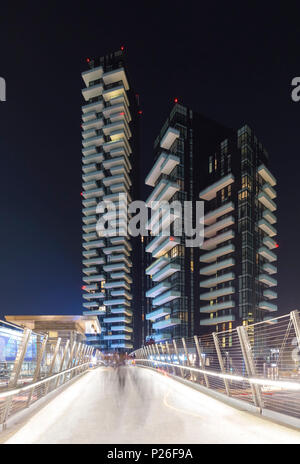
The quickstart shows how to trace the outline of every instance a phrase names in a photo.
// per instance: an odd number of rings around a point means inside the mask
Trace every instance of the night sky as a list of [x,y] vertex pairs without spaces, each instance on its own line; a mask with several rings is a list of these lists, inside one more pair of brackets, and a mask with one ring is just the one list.
[[208,2],[87,2],[68,2],[68,7],[61,2],[24,2],[1,5],[0,34],[0,75],[7,81],[7,102],[0,102],[1,206],[0,248],[1,252],[0,267],[1,285],[0,318],[5,314],[81,314],[81,233],[81,87],[81,72],[86,68],[85,57],[98,56],[125,47],[131,77],[142,106],[142,150],[144,178],[151,165],[153,142],[173,103],[174,98],[211,118],[236,129],[247,122],[270,153],[271,169],[278,179],[279,279],[280,310],[282,314],[300,307],[299,186],[300,104],[291,101],[291,80],[300,74],[300,52],[299,7],[284,7],[285,2],[263,2]]

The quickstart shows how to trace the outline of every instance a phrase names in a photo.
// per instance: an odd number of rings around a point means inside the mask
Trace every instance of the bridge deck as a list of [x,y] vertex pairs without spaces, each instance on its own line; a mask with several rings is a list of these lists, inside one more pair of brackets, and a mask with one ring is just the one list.
[[166,377],[151,371],[135,367],[122,368],[120,377],[111,368],[100,368],[86,374],[29,418],[25,424],[11,435],[5,443],[96,443],[118,444],[133,443],[167,443],[171,444],[200,443],[300,443],[300,432],[275,424],[233,408]]

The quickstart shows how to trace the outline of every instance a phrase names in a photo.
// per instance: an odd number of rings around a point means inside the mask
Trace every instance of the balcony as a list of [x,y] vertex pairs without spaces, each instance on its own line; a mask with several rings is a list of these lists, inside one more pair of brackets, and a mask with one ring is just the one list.
[[235,291],[234,287],[230,286],[231,287],[225,287],[212,291],[204,293],[200,295],[200,300],[203,301],[207,300],[208,301],[216,299],[220,297],[231,295],[235,293]]
[[267,220],[270,224],[274,224],[277,223],[277,219],[275,215],[268,210],[265,210],[263,213],[263,218]]
[[235,279],[235,275],[233,272],[229,272],[231,273],[224,274],[217,277],[212,278],[204,280],[205,281],[200,281],[200,287],[203,288],[208,288],[215,287],[220,284],[231,281]]
[[204,234],[205,238],[209,238],[214,236],[220,231],[225,228],[232,226],[235,222],[235,220],[233,216],[229,216],[217,222],[216,222],[209,226],[204,228]]
[[272,300],[277,298],[278,297],[277,292],[273,291],[269,289],[266,290],[265,289],[263,293],[264,297],[265,297]]
[[105,289],[120,288],[124,288],[128,290],[130,290],[130,287],[128,283],[122,280],[118,281],[116,281],[106,282],[104,286]]
[[104,258],[100,257],[93,259],[89,259],[83,260],[83,265],[88,266],[100,265],[105,263],[105,262]]
[[169,127],[162,138],[160,143],[160,147],[167,150],[170,150],[171,147],[176,140],[180,137],[180,131],[172,127]]
[[124,298],[117,298],[109,300],[104,300],[103,304],[106,306],[117,306],[121,305],[130,306],[130,303]]
[[87,250],[95,248],[102,248],[104,245],[104,241],[102,240],[95,240],[97,241],[92,241],[83,243],[83,247]]
[[125,307],[120,307],[114,308],[112,307],[110,311],[111,311],[111,314],[121,314],[125,315],[129,317],[132,317],[133,313],[134,312],[130,309]]
[[[151,265],[146,268],[146,274],[149,275],[153,275],[162,268],[167,265],[170,261],[170,259],[165,257],[161,257],[153,262]],[[146,251],[148,251],[147,248]]]
[[263,246],[259,248],[258,253],[263,257],[270,262],[274,262],[277,261],[277,256],[270,250],[267,247]]
[[232,300],[228,301],[222,302],[221,303],[217,303],[200,307],[200,313],[208,314],[209,313],[214,313],[222,310],[229,309],[233,309],[235,306],[235,302]]
[[91,114],[100,113],[104,107],[104,103],[102,98],[94,102],[86,104],[87,105],[82,106],[82,111],[84,114],[87,113],[94,112]]
[[203,326],[213,326],[224,323],[230,322],[234,322],[235,320],[235,316],[233,315],[226,315],[214,318],[204,319],[200,321],[200,325]]
[[131,336],[129,335],[123,334],[120,334],[116,335],[105,335],[103,339],[106,340],[131,340]]
[[103,179],[104,178],[104,174],[103,171],[97,170],[90,172],[86,174],[82,175],[82,178],[84,182],[88,182],[92,180],[99,181]]
[[83,197],[88,199],[91,198],[96,198],[100,197],[104,194],[104,190],[101,188],[96,188],[98,189],[94,189],[83,192]]
[[156,204],[152,202],[169,201],[174,194],[178,191],[180,190],[179,186],[177,183],[169,181],[166,179],[161,179],[151,194],[148,198],[146,202],[146,204],[150,209],[150,207],[155,210],[159,208],[159,203]]
[[120,85],[113,86],[103,91],[103,97],[106,102],[118,97],[124,97],[124,98],[126,102],[127,106],[129,106],[129,103],[128,98],[126,94],[126,90],[122,82]]
[[102,66],[100,66],[98,67],[92,68],[86,71],[82,72],[82,74],[81,75],[87,87],[88,86],[90,82],[97,80],[101,78],[103,74],[103,70]]
[[97,273],[97,267],[87,267],[89,268],[85,268],[84,267],[83,272],[85,275],[89,275]]
[[204,218],[204,224],[206,225],[210,225],[216,222],[216,220],[220,217],[233,211],[234,209],[234,204],[233,202],[229,202],[214,210],[206,214]]
[[[106,313],[102,311],[104,310],[97,309],[99,310],[97,310],[83,311],[83,315],[88,316],[92,316],[90,315],[97,316],[101,316]],[[103,328],[100,329],[103,331]]]
[[263,192],[262,192],[258,194],[258,200],[268,209],[272,212],[276,211],[277,209],[277,207],[274,201],[269,198],[268,195]]
[[181,324],[181,320],[178,318],[171,317],[168,319],[164,319],[166,320],[159,321],[153,324],[153,329],[157,330],[161,330],[166,328],[175,326]]
[[132,279],[128,273],[129,271],[126,272],[124,271],[120,272],[114,272],[110,274],[110,278],[113,279],[124,279],[126,282],[131,284],[132,283]]
[[[106,295],[102,292],[99,292],[95,293],[87,293],[83,294],[83,298],[88,300],[95,299],[103,299],[105,296]],[[99,303],[98,304],[99,306]]]
[[174,167],[180,163],[180,159],[176,156],[172,154],[168,154],[164,152],[162,152],[152,168],[150,172],[146,178],[145,183],[150,186],[154,187],[157,180],[161,174],[164,174],[169,175],[174,168]]
[[86,259],[94,257],[98,257],[98,254],[96,250],[91,250],[89,251],[85,251],[84,250],[83,255]]
[[221,234],[219,234],[214,237],[209,239],[204,242],[201,248],[204,250],[210,250],[214,249],[219,245],[222,243],[232,239],[235,237],[235,233],[232,229]]
[[268,287],[273,287],[277,286],[277,280],[273,278],[266,274],[260,274],[258,278],[259,281],[264,284],[270,286]]
[[101,83],[94,85],[82,89],[82,95],[85,100],[88,101],[92,98],[102,95],[103,89],[103,84]]
[[170,333],[155,333],[150,335],[150,338],[154,340],[156,343],[161,342],[168,340],[172,337]]
[[155,286],[146,292],[146,297],[149,298],[155,298],[166,290],[171,288],[171,284],[168,282],[163,282]]
[[155,320],[160,318],[171,314],[171,308],[166,307],[162,307],[158,309],[147,314],[146,315],[146,320],[148,320],[155,321]]
[[97,130],[102,128],[104,124],[103,118],[101,117],[97,117],[95,112],[94,116],[87,121],[82,124],[81,126],[84,132],[85,131],[91,129],[97,129]]
[[166,266],[156,274],[152,275],[152,279],[154,282],[158,282],[169,277],[175,273],[180,271],[181,270],[181,266],[180,265],[175,263],[172,263]]
[[272,275],[277,273],[277,267],[276,267],[273,265],[269,263],[265,263],[262,267],[263,270],[269,274]]
[[99,305],[99,303],[97,302],[85,302],[87,303],[83,303],[83,307],[88,309],[91,308],[98,307]]
[[102,78],[103,78],[104,83],[107,85],[122,81],[124,86],[126,90],[129,90],[129,85],[127,79],[126,73],[124,69],[124,68],[121,67],[108,72],[104,73]]
[[258,174],[264,179],[266,183],[269,183],[272,187],[276,186],[277,183],[275,178],[267,168],[266,166],[262,164],[258,169]]
[[200,192],[199,197],[202,199],[209,201],[216,197],[216,196],[218,192],[234,182],[234,178],[233,174],[229,174],[219,180]]
[[273,239],[269,237],[265,237],[263,240],[263,244],[267,246],[270,250],[277,248],[277,243]]
[[120,289],[112,290],[111,292],[111,296],[114,297],[123,297],[129,300],[132,300],[132,294],[127,291],[129,290],[122,288]]
[[278,309],[277,305],[271,303],[266,301],[263,301],[259,303],[259,309],[264,310],[271,312],[276,312]]
[[121,262],[119,263],[112,264],[108,264],[102,267],[105,272],[109,272],[117,270],[122,270],[129,273],[129,269],[126,263]]
[[105,281],[105,276],[102,274],[94,274],[90,276],[88,276],[83,278],[83,281],[87,283],[96,282]]
[[181,238],[173,237],[168,237],[153,251],[152,255],[154,258],[158,258],[160,257],[169,251],[173,248],[181,243]]
[[113,332],[114,331],[122,331],[130,333],[134,332],[133,331],[133,329],[131,327],[123,325],[120,325],[116,326],[112,326],[110,330]]
[[117,349],[121,348],[130,350],[133,349],[133,344],[131,343],[115,343],[114,345],[114,342],[111,346],[112,349]]
[[261,219],[258,223],[258,227],[271,237],[273,237],[277,235],[277,231],[267,220],[263,219]]
[[235,261],[234,258],[228,258],[230,259],[223,260],[214,264],[207,266],[204,267],[200,269],[200,275],[211,275],[215,274],[221,270],[231,267],[235,265]]
[[181,293],[179,291],[171,290],[167,292],[160,295],[153,300],[152,303],[153,306],[159,306],[169,302],[173,300],[181,297]]
[[200,262],[209,263],[216,261],[219,257],[228,255],[229,254],[235,251],[235,247],[233,244],[229,244],[229,245],[219,248],[211,252],[206,253],[201,255],[200,258]]
[[268,183],[267,183],[262,186],[262,189],[272,200],[276,198],[277,196],[275,189]]
[[114,317],[105,317],[103,320],[104,323],[121,323],[121,322],[129,324],[131,321],[131,319],[125,316],[118,316]]

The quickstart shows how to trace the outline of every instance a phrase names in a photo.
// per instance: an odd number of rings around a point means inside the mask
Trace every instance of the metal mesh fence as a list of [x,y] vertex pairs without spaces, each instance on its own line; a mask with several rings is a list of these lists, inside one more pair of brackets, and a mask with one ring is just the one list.
[[222,332],[191,338],[171,340],[167,342],[145,346],[133,353],[136,364],[150,366],[164,371],[169,374],[184,378],[229,397],[238,399],[263,409],[270,410],[300,419],[300,319],[298,311],[294,311],[289,314],[275,319]]

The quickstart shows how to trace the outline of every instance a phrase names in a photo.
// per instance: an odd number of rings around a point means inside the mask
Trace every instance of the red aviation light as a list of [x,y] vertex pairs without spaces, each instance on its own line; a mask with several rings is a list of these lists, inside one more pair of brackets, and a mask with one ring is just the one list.
[[86,62],[89,63],[90,63],[90,58],[86,58]]
[[279,244],[277,242],[275,246],[277,248],[279,248]]
[[175,239],[172,235],[170,238],[170,241],[175,241]]
[[80,196],[83,196],[83,192],[79,193],[82,195]]
[[82,286],[82,290],[85,290],[86,288],[86,286]]
[[123,45],[120,47],[122,52],[123,50],[124,52],[124,46]]
[[174,101],[174,103],[178,103],[178,98],[175,98]]
[[122,116],[126,114],[123,112],[118,113]]
[[138,112],[139,115],[142,115],[143,113],[142,109],[141,111],[140,109]]

